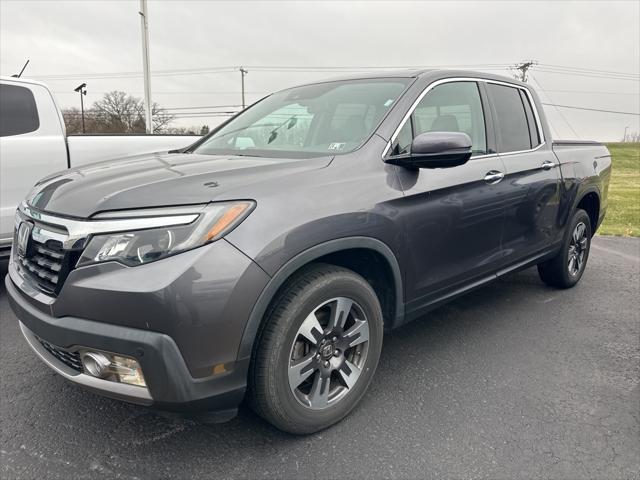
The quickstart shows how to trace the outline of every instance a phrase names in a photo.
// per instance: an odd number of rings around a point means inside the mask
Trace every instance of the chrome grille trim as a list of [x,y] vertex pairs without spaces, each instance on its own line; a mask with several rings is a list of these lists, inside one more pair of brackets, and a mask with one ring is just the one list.
[[[20,213],[38,223],[39,230],[34,233],[34,238],[39,235],[44,239],[61,241],[64,250],[78,248],[78,242],[82,243],[91,235],[153,228],[186,225],[195,221],[207,205],[191,207],[193,211],[198,213],[188,213],[159,216],[129,218],[125,217],[106,220],[82,220],[56,216],[33,209],[23,201],[19,208]],[[54,231],[56,226],[67,234]]]
[[106,213],[96,216],[97,218],[84,220],[60,216],[37,210],[23,201],[16,212],[15,221],[16,233],[24,220],[33,223],[28,244],[28,251],[18,253],[18,249],[14,248],[12,256],[16,272],[23,280],[22,284],[30,284],[29,292],[35,289],[51,298],[56,297],[68,275],[75,267],[77,261],[91,236],[94,235],[163,227],[186,225],[196,221],[208,204],[162,209],[153,209]]

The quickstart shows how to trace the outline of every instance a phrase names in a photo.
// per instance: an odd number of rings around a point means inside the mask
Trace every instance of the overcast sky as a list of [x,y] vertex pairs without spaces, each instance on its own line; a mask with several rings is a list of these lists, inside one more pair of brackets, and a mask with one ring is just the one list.
[[[639,0],[592,2],[526,1],[413,2],[391,1],[365,2],[178,1],[150,0],[148,6],[153,100],[177,114],[193,116],[176,119],[174,126],[216,125],[222,117],[194,117],[194,112],[230,111],[240,104],[240,75],[236,68],[244,64],[249,71],[246,82],[248,104],[271,91],[311,80],[341,75],[327,68],[346,67],[359,71],[363,67],[441,66],[456,65],[511,75],[505,66],[525,60],[537,60],[529,80],[546,103],[640,113],[640,4]],[[52,1],[0,0],[0,75],[16,74],[27,59],[31,60],[24,75],[47,82],[62,107],[79,106],[78,94],[72,91],[81,82],[87,82],[89,104],[114,88],[143,97],[139,0],[89,1]],[[640,116],[545,107],[557,137],[619,141],[628,126],[631,133],[640,131]],[[208,107],[203,109],[187,109],[183,107]]]

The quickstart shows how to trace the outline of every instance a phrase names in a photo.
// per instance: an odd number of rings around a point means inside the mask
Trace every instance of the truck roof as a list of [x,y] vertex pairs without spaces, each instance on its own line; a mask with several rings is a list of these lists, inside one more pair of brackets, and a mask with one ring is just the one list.
[[10,81],[8,82],[29,84],[42,86],[48,89],[48,87],[46,83],[38,81],[31,79],[20,77],[21,78],[16,77],[6,76],[0,76],[0,81],[5,82]]
[[286,90],[300,86],[338,81],[353,80],[361,80],[381,78],[414,78],[431,76],[439,78],[452,77],[479,78],[509,83],[529,88],[529,85],[511,77],[484,72],[468,70],[444,69],[401,69],[399,70],[385,70],[332,77],[310,82],[293,85],[281,90]]

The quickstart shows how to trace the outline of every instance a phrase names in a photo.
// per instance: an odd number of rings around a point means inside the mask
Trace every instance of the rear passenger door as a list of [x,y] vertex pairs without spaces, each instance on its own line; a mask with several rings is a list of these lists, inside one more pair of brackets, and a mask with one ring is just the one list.
[[404,259],[406,279],[407,312],[410,316],[454,288],[471,282],[476,278],[486,276],[495,269],[499,259],[504,207],[500,192],[503,167],[500,159],[493,153],[494,143],[486,118],[486,100],[477,81],[457,80],[438,84],[426,93],[400,131],[391,147],[391,155],[407,154],[413,137],[428,131],[467,133],[472,141],[473,156],[465,165],[449,168],[426,168],[414,170],[398,167],[398,173],[405,195],[401,200],[399,211],[405,225],[407,252]]
[[525,88],[503,84],[487,82],[486,86],[492,107],[499,155],[504,164],[505,172],[502,189],[505,198],[506,208],[502,242],[502,247],[506,264],[535,255],[544,250],[552,244],[558,232],[557,219],[560,195],[560,176],[556,158],[549,145],[544,144],[544,134],[540,124],[532,97]]

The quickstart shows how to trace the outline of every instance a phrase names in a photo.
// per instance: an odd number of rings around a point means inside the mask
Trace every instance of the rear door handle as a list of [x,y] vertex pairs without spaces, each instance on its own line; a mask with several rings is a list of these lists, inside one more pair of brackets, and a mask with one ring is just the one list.
[[497,183],[501,181],[504,177],[504,173],[501,172],[496,170],[491,170],[485,175],[484,180],[485,182],[490,183]]
[[544,161],[541,165],[540,168],[544,170],[549,170],[557,166],[558,166],[558,164],[547,160],[548,161]]

